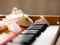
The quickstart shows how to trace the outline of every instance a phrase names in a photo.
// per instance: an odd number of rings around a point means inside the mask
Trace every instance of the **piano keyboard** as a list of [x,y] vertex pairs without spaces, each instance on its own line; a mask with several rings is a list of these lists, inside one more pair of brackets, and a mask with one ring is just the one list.
[[7,45],[53,45],[53,43],[55,39],[58,32],[59,26],[49,26],[49,28],[47,24],[35,24],[29,27],[21,33],[18,33],[20,34],[16,36],[16,37],[6,44]]
[[38,36],[42,33],[40,32],[44,32],[44,30],[49,26],[46,24],[35,24],[29,27],[21,33],[18,35],[16,37],[6,44],[7,45],[30,45],[35,41],[37,37],[40,37]]

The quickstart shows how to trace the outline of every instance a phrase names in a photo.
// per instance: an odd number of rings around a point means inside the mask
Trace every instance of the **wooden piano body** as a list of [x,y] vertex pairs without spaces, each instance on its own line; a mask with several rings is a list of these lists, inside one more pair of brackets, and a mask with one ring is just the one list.
[[[42,17],[40,16],[43,16],[45,19],[49,24],[49,26],[52,25],[60,25],[60,16],[56,15],[58,16],[51,15],[49,16],[47,15],[28,15],[33,21],[34,22],[39,19]],[[60,31],[59,29],[58,32],[57,32],[53,42],[53,44],[55,44]],[[2,16],[1,14],[0,19],[1,21],[4,17],[5,19],[5,15]]]
[[[34,21],[35,21],[41,18],[40,16],[44,16],[44,17],[48,22],[50,25],[56,25],[58,20],[60,23],[60,16],[58,15],[27,15]],[[5,15],[0,15],[0,20],[1,20],[7,16]]]

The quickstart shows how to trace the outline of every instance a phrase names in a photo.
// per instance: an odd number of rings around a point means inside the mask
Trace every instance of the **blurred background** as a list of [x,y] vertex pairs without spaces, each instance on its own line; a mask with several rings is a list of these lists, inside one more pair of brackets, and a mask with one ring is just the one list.
[[17,8],[22,10],[23,12],[28,14],[31,15],[60,15],[60,0],[0,0],[0,14],[10,14],[12,10],[13,7],[17,7]]

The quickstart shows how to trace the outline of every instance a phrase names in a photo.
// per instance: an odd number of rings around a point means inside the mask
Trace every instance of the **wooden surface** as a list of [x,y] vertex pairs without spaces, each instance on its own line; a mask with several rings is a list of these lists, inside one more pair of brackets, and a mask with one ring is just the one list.
[[[56,25],[59,20],[59,24],[60,22],[60,16],[56,15],[58,16],[52,16],[54,15],[49,16],[47,15],[43,15],[43,17],[47,20],[50,25]],[[36,15],[34,16],[28,16],[33,19],[31,20],[35,20],[34,21],[40,18],[40,15]]]
[[[50,25],[56,25],[59,20],[60,23],[60,16],[58,15],[54,15],[56,16],[52,15],[48,16],[50,15],[27,15],[34,21],[35,21],[41,18],[40,17],[40,16],[44,16],[44,18],[48,21]],[[0,17],[1,21],[4,17],[5,19],[5,15],[1,15]]]

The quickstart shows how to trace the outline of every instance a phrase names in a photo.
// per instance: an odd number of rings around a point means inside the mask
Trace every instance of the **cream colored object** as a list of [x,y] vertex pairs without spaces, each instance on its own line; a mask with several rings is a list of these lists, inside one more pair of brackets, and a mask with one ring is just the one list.
[[7,19],[17,20],[17,22],[19,25],[27,27],[33,24],[32,18],[31,20],[27,15],[27,13],[26,15],[23,11],[19,10],[15,7],[12,9],[12,13],[10,15],[6,16],[6,20]]
[[22,16],[24,17],[18,17],[18,23],[19,25],[27,27],[33,24],[32,18],[31,20],[29,17]]

